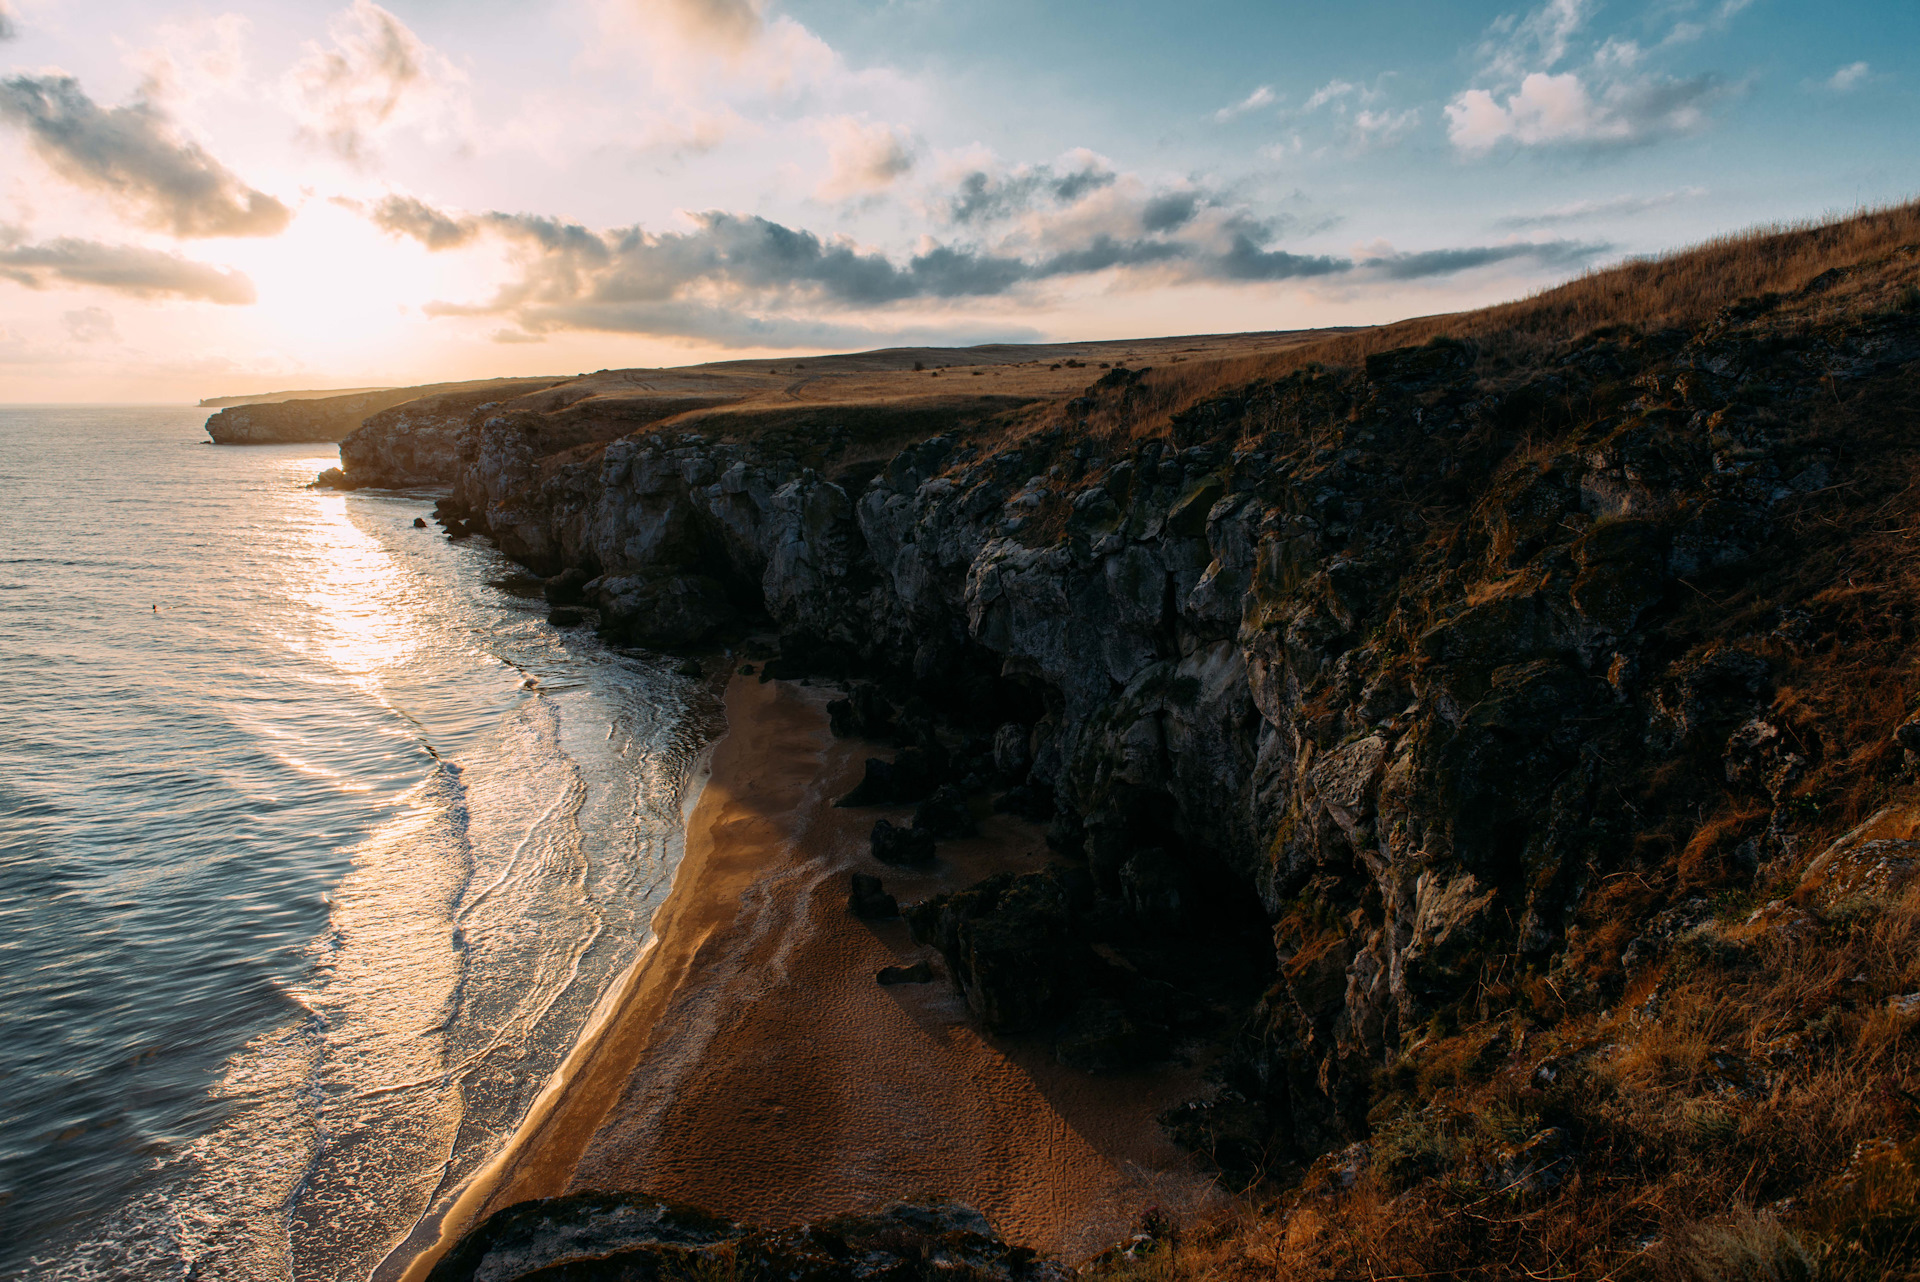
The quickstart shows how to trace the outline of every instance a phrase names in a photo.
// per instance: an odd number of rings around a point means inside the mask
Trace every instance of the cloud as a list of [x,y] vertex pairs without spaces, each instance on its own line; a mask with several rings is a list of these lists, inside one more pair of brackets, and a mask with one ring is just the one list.
[[538,334],[531,334],[524,331],[510,328],[500,328],[491,333],[490,340],[497,344],[536,344],[546,342],[546,336]]
[[329,23],[331,50],[309,43],[305,57],[288,72],[287,87],[304,135],[351,163],[369,163],[382,136],[404,125],[414,125],[434,138],[464,110],[464,74],[424,43],[396,16],[370,0],[356,0]]
[[249,187],[196,144],[182,137],[165,114],[148,101],[137,101],[129,106],[101,109],[70,76],[51,75],[19,76],[0,82],[0,118],[24,128],[37,153],[58,173],[78,186],[101,191],[134,210],[142,222],[178,237],[247,236],[275,235],[285,229],[292,214],[279,200]]
[[1693,199],[1706,195],[1706,188],[1688,187],[1645,197],[1625,196],[1577,202],[1530,214],[1508,216],[1497,220],[1494,225],[1499,228],[1518,230],[1547,227],[1607,217],[1629,217],[1672,205],[1683,199]]
[[1130,208],[1130,230],[1087,230],[1070,240],[1057,227],[1049,244],[955,245],[930,242],[902,259],[751,215],[712,211],[692,216],[689,230],[652,233],[635,226],[603,232],[551,219],[498,212],[457,217],[400,197],[383,204],[374,216],[391,234],[411,236],[429,247],[451,248],[484,236],[503,244],[517,264],[518,276],[482,303],[430,303],[427,314],[443,316],[510,316],[529,335],[564,329],[636,332],[742,345],[852,342],[891,332],[845,319],[909,303],[946,305],[1002,297],[1048,282],[1109,272],[1143,271],[1170,283],[1256,283],[1331,277],[1394,281],[1447,274],[1525,258],[1551,267],[1588,260],[1607,247],[1560,241],[1403,253],[1381,250],[1363,258],[1298,254],[1271,246],[1272,226],[1206,202],[1202,193],[1163,193]]
[[[473,239],[479,229],[478,224],[470,220],[457,221],[412,197],[393,195],[384,200],[373,210],[372,221],[383,230],[417,240],[432,252],[460,246]],[[357,204],[347,205],[359,211]]]
[[764,4],[751,0],[662,0],[650,7],[667,19],[685,39],[729,52],[740,52],[759,38],[765,26]]
[[1071,204],[1112,185],[1118,176],[1103,158],[1083,150],[1069,156],[1072,165],[1063,171],[1048,165],[1022,166],[1004,173],[980,167],[962,175],[947,206],[948,219],[957,224],[980,224],[1017,216],[1043,203]]
[[1258,110],[1276,103],[1278,99],[1271,86],[1262,85],[1250,92],[1247,97],[1232,105],[1220,109],[1214,113],[1213,117],[1216,121],[1224,123],[1249,112]]
[[1723,83],[1710,73],[1682,79],[1651,76],[1606,86],[1596,95],[1578,73],[1533,72],[1503,101],[1487,90],[1467,90],[1446,107],[1449,138],[1460,151],[1480,155],[1505,142],[1529,147],[1547,144],[1582,144],[1596,146],[1629,146],[1696,131],[1708,124],[1707,108],[1728,93]]
[[1547,4],[1525,16],[1506,15],[1492,24],[1480,51],[1486,74],[1503,79],[1512,79],[1531,69],[1552,69],[1570,54],[1574,39],[1597,8],[1597,0],[1550,0]]
[[11,7],[5,0],[0,0],[0,40],[14,39],[18,33],[18,26]]
[[63,320],[70,336],[75,342],[117,341],[118,335],[113,315],[100,307],[90,307],[63,313]]
[[1302,113],[1311,112],[1355,93],[1359,89],[1355,84],[1341,80],[1335,79],[1310,95],[1301,108]]
[[867,124],[848,116],[821,123],[820,132],[828,139],[830,170],[814,193],[823,200],[837,201],[884,190],[913,168],[916,152],[910,139],[891,126],[880,123]]
[[1852,90],[1869,77],[1871,69],[1866,61],[1858,61],[1837,69],[1825,83],[1826,87],[1835,92],[1845,93]]
[[0,277],[37,290],[64,284],[96,287],[139,298],[173,297],[233,305],[254,303],[257,294],[250,278],[236,271],[226,271],[160,251],[125,245],[114,245],[63,237],[40,244],[21,244],[16,238],[0,237]]
[[1398,141],[1419,124],[1421,113],[1418,108],[1409,108],[1400,112],[1365,109],[1356,112],[1350,122],[1355,145],[1363,149],[1378,146],[1386,146]]
[[[1614,38],[1601,42],[1584,64],[1555,70],[1574,58],[1582,32],[1597,7],[1596,0],[1553,0],[1522,18],[1511,14],[1493,23],[1481,48],[1483,86],[1461,91],[1445,108],[1450,141],[1462,153],[1481,156],[1501,145],[1612,147],[1632,146],[1698,131],[1709,123],[1708,109],[1730,92],[1718,76],[1706,73],[1683,78],[1640,70],[1650,56],[1636,41]],[[1683,40],[1723,26],[1751,0],[1722,0],[1711,19]],[[1676,43],[1672,34],[1662,45]]]

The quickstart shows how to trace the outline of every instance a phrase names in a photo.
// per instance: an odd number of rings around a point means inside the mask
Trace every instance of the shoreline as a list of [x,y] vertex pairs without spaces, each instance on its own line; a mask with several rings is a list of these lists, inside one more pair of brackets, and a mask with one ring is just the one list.
[[881,816],[905,823],[912,808],[834,809],[879,745],[831,737],[824,707],[835,691],[734,675],[726,686],[726,728],[709,753],[709,772],[688,820],[685,852],[647,948],[513,1137],[427,1231],[437,1235],[400,1272],[375,1275],[419,1282],[464,1233],[506,1205],[574,1192],[639,1192],[697,1206],[727,1218],[773,1226],[880,1207],[904,1197],[947,1196],[977,1208],[1009,1240],[1059,1257],[1087,1256],[1124,1237],[1145,1210],[1194,1211],[1219,1197],[1212,1180],[1159,1129],[1158,1112],[1199,1092],[1193,1066],[1096,1077],[1056,1064],[1046,1044],[991,1039],[976,1028],[943,972],[932,984],[880,986],[879,968],[939,957],[910,941],[904,922],[856,920],[845,907],[848,872],[877,872],[904,903],[970,885],[993,872],[1034,870],[1048,859],[1040,828],[1002,814],[983,819],[980,836],[944,842],[932,868],[886,868],[870,860],[865,834]]
[[[422,1218],[370,1275],[374,1281],[420,1282],[461,1236],[504,1205],[558,1193],[559,1187],[501,1200],[502,1190],[517,1191],[531,1178],[533,1188],[543,1188],[554,1179],[556,1158],[564,1159],[566,1141],[599,1098],[587,1089],[609,1056],[632,1050],[626,1043],[646,1032],[645,1013],[657,1008],[660,985],[677,982],[685,970],[662,974],[685,950],[662,947],[690,900],[709,888],[699,885],[713,849],[710,816],[702,820],[717,769],[716,759],[735,730],[731,695],[738,677],[729,677],[727,725],[704,753],[693,775],[693,795],[684,804],[684,847],[667,895],[650,920],[650,939],[596,1008],[567,1056],[498,1153],[469,1178],[451,1204],[437,1216]],[[557,1140],[562,1146],[557,1154],[548,1147]]]

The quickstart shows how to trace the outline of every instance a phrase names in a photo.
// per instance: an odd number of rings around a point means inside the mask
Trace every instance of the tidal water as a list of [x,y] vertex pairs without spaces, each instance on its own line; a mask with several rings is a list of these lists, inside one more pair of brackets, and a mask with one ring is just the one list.
[[204,409],[0,408],[0,1177],[0,1278],[351,1279],[390,1274],[389,1252],[510,1134],[602,997],[636,956],[680,854],[683,811],[714,711],[704,691],[651,661],[548,626],[536,584],[477,539],[459,545],[410,523],[431,505],[418,496],[309,492],[303,484],[336,460],[331,446],[219,447],[204,444]]

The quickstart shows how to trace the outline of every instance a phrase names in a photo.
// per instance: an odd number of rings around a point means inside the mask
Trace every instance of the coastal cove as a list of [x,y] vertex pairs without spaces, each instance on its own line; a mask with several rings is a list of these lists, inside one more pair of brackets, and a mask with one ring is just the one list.
[[11,690],[23,716],[1,740],[0,937],[9,981],[0,1057],[11,1086],[0,1158],[0,1277],[249,1279],[364,1275],[515,1126],[608,989],[629,969],[680,856],[684,800],[719,708],[704,686],[582,635],[556,635],[524,574],[484,545],[455,545],[412,526],[429,504],[403,494],[336,495],[304,488],[324,460],[310,446],[210,447],[196,439],[205,410],[0,408],[7,449],[0,647],[37,662],[15,666]]

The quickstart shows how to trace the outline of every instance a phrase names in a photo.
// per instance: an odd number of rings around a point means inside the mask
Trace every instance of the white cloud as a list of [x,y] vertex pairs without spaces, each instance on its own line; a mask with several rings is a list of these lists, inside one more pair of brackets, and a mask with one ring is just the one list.
[[246,41],[252,24],[242,15],[230,13],[211,18],[197,17],[162,23],[156,29],[156,44],[130,53],[126,61],[143,76],[142,95],[150,99],[183,104],[238,87],[248,78]]
[[1868,62],[1858,61],[1837,69],[1825,83],[1827,88],[1835,92],[1848,92],[1855,88],[1871,75]]
[[1319,89],[1306,100],[1301,109],[1303,113],[1312,111],[1355,93],[1358,87],[1350,82],[1335,79]]
[[402,126],[414,126],[430,137],[440,137],[465,111],[465,77],[451,62],[423,42],[393,14],[370,0],[356,0],[328,24],[333,47],[327,50],[308,42],[306,56],[289,71],[287,79],[292,105],[306,135],[349,162],[364,163],[373,157],[381,137]]
[[1419,108],[1410,108],[1397,113],[1388,110],[1376,111],[1367,108],[1356,112],[1351,122],[1355,144],[1361,148],[1389,145],[1397,141],[1418,125],[1421,115]]
[[[1592,0],[1554,0],[1523,18],[1509,16],[1493,24],[1482,48],[1484,86],[1463,90],[1446,106],[1449,138],[1461,153],[1483,154],[1502,144],[1526,147],[1554,145],[1625,146],[1698,131],[1709,122],[1708,108],[1728,92],[1719,77],[1707,74],[1681,78],[1642,69],[1651,55],[1635,41],[1617,37],[1602,41],[1584,64],[1555,70],[1574,57],[1580,36],[1596,7]],[[1700,31],[1722,26],[1751,0],[1722,0]]]
[[819,130],[829,143],[829,172],[816,189],[816,195],[823,200],[838,201],[884,190],[913,168],[916,152],[910,137],[884,123],[866,123],[848,116],[821,122]]
[[1519,88],[1502,100],[1486,90],[1468,90],[1447,106],[1449,139],[1464,153],[1483,153],[1505,142],[1531,147],[1545,144],[1632,145],[1660,137],[1695,132],[1708,122],[1706,107],[1725,92],[1719,81],[1709,75],[1680,80],[1655,76],[1607,85],[1596,95],[1576,72],[1551,75],[1537,71],[1524,78]]
[[1274,104],[1278,99],[1271,86],[1263,85],[1258,87],[1237,103],[1220,109],[1214,113],[1214,120],[1224,123],[1246,113]]

